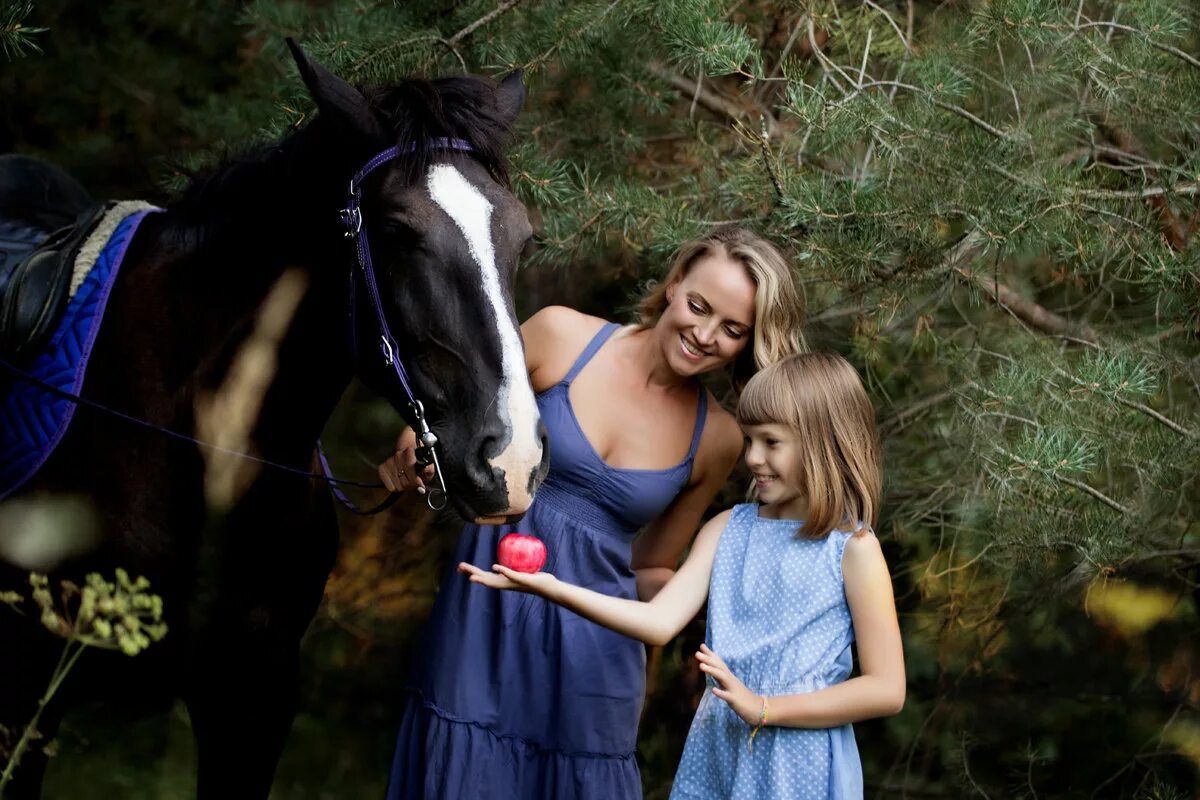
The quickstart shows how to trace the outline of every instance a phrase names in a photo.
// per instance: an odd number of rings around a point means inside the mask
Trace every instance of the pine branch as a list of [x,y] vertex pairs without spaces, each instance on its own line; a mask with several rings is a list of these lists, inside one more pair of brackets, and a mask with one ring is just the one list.
[[961,275],[985,291],[993,300],[1009,310],[1024,322],[1041,331],[1055,336],[1070,337],[1080,336],[1086,344],[1097,344],[1099,340],[1097,334],[1086,325],[1074,323],[1031,300],[1026,299],[1016,291],[994,279],[982,276],[967,267],[955,269]]
[[47,28],[26,26],[23,21],[34,11],[34,2],[7,3],[0,10],[0,51],[10,60],[22,57],[28,52],[41,53],[41,48],[34,38],[35,35],[46,32]]
[[522,0],[504,0],[493,10],[463,28],[446,40],[448,45],[453,46],[460,42],[479,28],[489,23],[519,4]]
[[1132,511],[1127,507],[1105,495],[1101,492],[1086,484],[1064,476],[1058,475],[1054,475],[1054,479],[1065,484],[1073,487],[1088,494],[1113,509],[1123,514],[1129,515]]
[[603,11],[582,27],[572,31],[557,41],[550,47],[523,65],[524,69],[531,71],[540,65],[546,62],[565,44],[570,40],[582,36],[606,18],[623,0],[613,0]]
[[1104,190],[1077,188],[1072,190],[1075,194],[1085,197],[1104,199],[1141,199],[1174,195],[1183,196],[1190,196],[1200,193],[1200,181],[1175,184],[1171,186],[1156,186],[1138,190]]
[[766,108],[747,108],[731,101],[705,88],[698,82],[677,73],[658,63],[653,61],[648,64],[649,71],[658,78],[668,83],[683,93],[694,98],[696,103],[710,111],[733,121],[741,122],[751,118],[753,114],[761,115],[768,136],[774,137],[780,129],[779,123]]
[[998,128],[985,121],[964,108],[938,99],[929,90],[922,87],[893,80],[873,80],[857,83],[854,91],[846,93],[845,97],[838,101],[837,105],[843,105],[864,90],[877,87],[890,87],[903,90],[926,97],[935,106],[955,114],[977,126],[992,136],[1007,141],[1013,141],[1016,137],[1012,134]]
[[1148,33],[1137,28],[1108,21],[1098,21],[1076,26],[1075,30],[1080,30],[1099,27],[1126,32],[1134,33],[1144,38],[1152,47],[1176,56],[1196,68],[1200,68],[1200,60],[1180,49],[1154,40]]
[[[1195,438],[1197,434],[1170,419],[1144,404],[1126,399],[1114,394],[1111,398],[1122,405],[1140,412],[1162,424],[1173,431],[1187,438]],[[1054,367],[1056,372],[1079,386],[1092,391],[1097,391],[1099,386],[1083,381],[1059,367]]]
[[521,0],[505,0],[495,9],[470,23],[448,38],[433,34],[425,34],[393,42],[366,54],[351,66],[350,71],[352,75],[360,73],[369,63],[380,60],[393,53],[420,42],[437,42],[456,56],[464,72],[469,71],[466,62],[456,46],[477,30],[510,10],[521,2]]
[[947,390],[922,399],[904,408],[879,423],[880,436],[885,438],[895,432],[893,428],[899,429],[907,420],[944,401],[956,395],[953,390]]

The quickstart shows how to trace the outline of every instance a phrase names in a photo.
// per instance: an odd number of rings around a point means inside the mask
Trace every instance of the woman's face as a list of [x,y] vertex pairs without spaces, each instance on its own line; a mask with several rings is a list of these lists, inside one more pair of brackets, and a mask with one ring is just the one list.
[[697,258],[682,279],[667,289],[668,304],[655,327],[669,364],[680,375],[689,376],[713,370],[728,364],[750,343],[755,314],[756,286],[742,264],[720,250]]

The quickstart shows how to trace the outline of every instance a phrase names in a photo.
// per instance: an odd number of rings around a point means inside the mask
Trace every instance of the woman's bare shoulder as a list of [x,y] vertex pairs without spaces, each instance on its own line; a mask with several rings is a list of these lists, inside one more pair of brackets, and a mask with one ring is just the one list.
[[539,391],[562,377],[587,344],[606,321],[565,306],[546,306],[529,317],[521,327],[530,375]]
[[529,317],[521,327],[524,335],[528,337],[532,334],[559,339],[582,337],[590,338],[606,321],[598,317],[586,314],[566,306],[552,305],[544,307]]

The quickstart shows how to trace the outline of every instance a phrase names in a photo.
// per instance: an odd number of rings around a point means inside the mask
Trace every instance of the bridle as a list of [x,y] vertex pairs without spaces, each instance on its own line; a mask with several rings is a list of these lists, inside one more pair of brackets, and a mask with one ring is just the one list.
[[[357,268],[350,271],[349,311],[351,346],[357,362],[355,286],[360,275],[371,299],[379,332],[379,344],[385,365],[392,368],[407,402],[404,411],[418,438],[416,457],[420,467],[434,465],[437,486],[426,492],[426,504],[438,512],[447,506],[448,496],[436,448],[439,440],[426,419],[424,407],[413,391],[407,372],[399,356],[396,341],[386,321],[370,254],[370,247],[361,209],[361,187],[363,179],[380,166],[402,155],[415,152],[417,143],[387,148],[369,160],[350,180],[346,207],[340,211],[346,237],[355,239]],[[1,368],[55,396],[180,440],[304,477],[325,480],[336,499],[355,513],[369,515],[383,511],[395,503],[400,494],[393,493],[381,503],[368,510],[359,509],[338,487],[345,485],[367,488],[382,488],[382,484],[340,479],[333,476],[319,440],[317,450],[322,473],[318,474],[216,445],[124,413],[52,385],[7,360],[0,358]],[[438,138],[425,142],[425,148],[465,152],[471,152],[473,148],[464,139]]]
[[[356,307],[355,287],[359,276],[365,286],[374,311],[379,335],[379,345],[385,365],[392,369],[406,401],[405,414],[417,435],[416,459],[421,468],[433,464],[437,484],[426,493],[426,503],[433,511],[445,508],[448,497],[437,451],[439,440],[428,424],[423,405],[416,396],[401,358],[395,337],[391,332],[385,316],[373,265],[367,231],[364,225],[361,205],[363,180],[376,169],[402,155],[410,154],[417,149],[417,142],[411,142],[405,146],[394,146],[382,151],[367,161],[350,180],[346,206],[340,213],[346,237],[354,239],[357,269],[351,271],[349,298],[350,331],[352,348],[357,361],[357,349],[355,317]],[[425,141],[425,150],[445,150],[461,152],[472,152],[471,144],[461,139],[444,137]]]

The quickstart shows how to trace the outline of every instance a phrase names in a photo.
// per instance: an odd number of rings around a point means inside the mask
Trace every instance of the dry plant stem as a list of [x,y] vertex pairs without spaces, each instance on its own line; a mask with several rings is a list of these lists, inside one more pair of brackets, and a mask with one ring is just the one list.
[[0,797],[3,797],[4,789],[10,781],[22,757],[37,734],[37,726],[45,709],[86,648],[84,644],[68,641],[52,675],[51,680],[45,692],[38,702],[37,710],[25,728],[20,739],[15,746],[0,778]]
[[884,9],[871,0],[864,0],[865,4],[883,14],[900,39],[906,50],[910,54],[913,52],[909,40],[900,29],[893,17]]

